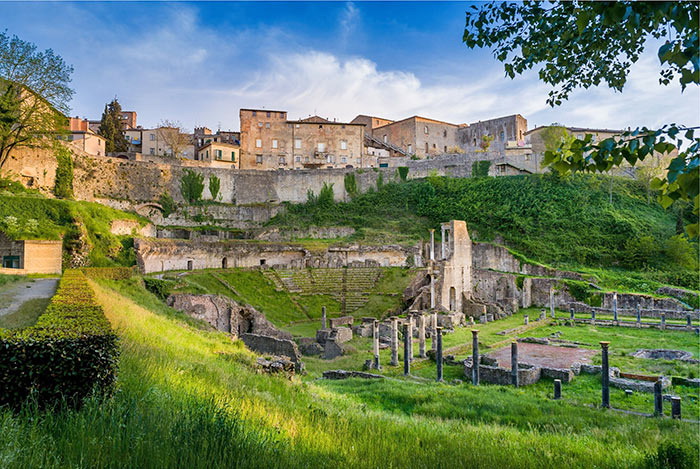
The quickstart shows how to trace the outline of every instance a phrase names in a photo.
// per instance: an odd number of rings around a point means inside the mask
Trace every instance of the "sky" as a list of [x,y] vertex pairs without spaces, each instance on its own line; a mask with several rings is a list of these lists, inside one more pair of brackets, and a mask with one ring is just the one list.
[[72,86],[76,92],[70,104],[72,115],[98,120],[106,103],[116,96],[124,110],[137,111],[138,124],[151,128],[163,120],[178,121],[191,130],[194,126],[238,130],[240,107],[288,111],[291,120],[314,114],[347,122],[360,113],[397,120],[416,115],[461,124],[519,113],[527,118],[529,128],[556,122],[571,126],[616,129],[673,122],[688,125],[700,125],[700,91],[696,85],[682,93],[678,84],[658,85],[659,64],[655,44],[651,44],[632,70],[622,94],[604,86],[575,92],[560,106],[552,108],[545,102],[550,88],[538,80],[536,70],[510,80],[489,49],[468,49],[462,42],[467,2],[373,2],[262,2],[228,3],[52,2],[46,3],[0,2],[0,29],[36,44],[41,49],[51,48],[74,67]]

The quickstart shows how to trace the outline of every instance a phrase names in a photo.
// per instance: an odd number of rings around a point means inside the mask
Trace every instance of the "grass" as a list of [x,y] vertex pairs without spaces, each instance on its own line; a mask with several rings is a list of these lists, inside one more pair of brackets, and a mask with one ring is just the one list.
[[34,325],[38,319],[45,311],[51,299],[49,298],[34,298],[23,303],[16,311],[0,316],[0,328],[13,329],[18,329]]
[[12,275],[0,274],[0,287],[20,280],[25,278],[24,276],[16,275]]
[[[644,467],[662,441],[696,442],[696,426],[685,422],[644,418],[567,405],[534,396],[526,389],[456,386],[395,380],[376,382],[353,380],[339,382],[291,380],[257,374],[252,367],[253,357],[238,341],[231,341],[222,333],[202,331],[159,307],[152,312],[118,293],[124,291],[139,297],[142,304],[153,300],[132,282],[107,282],[95,288],[97,297],[123,341],[117,394],[104,401],[90,400],[79,410],[38,411],[30,406],[18,414],[0,410],[0,462],[7,467],[322,467],[524,467]],[[688,458],[697,458],[697,446],[690,446]]]

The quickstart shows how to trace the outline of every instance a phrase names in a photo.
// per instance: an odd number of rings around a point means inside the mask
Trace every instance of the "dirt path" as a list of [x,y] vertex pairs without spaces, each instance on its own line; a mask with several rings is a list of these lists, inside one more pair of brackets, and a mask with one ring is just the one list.
[[59,278],[47,278],[43,279],[29,279],[11,283],[0,288],[0,317],[18,310],[25,302],[39,298],[50,298],[55,294],[58,284]]

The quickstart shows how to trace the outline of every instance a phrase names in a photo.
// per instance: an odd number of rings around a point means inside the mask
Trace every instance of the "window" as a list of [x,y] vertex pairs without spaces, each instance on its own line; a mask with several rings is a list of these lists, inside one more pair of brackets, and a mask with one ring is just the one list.
[[428,153],[429,151],[429,145],[427,141],[425,144],[425,152]]
[[4,256],[3,258],[2,267],[7,268],[19,269],[20,267],[20,261],[19,256]]
[[345,129],[345,124],[342,124],[341,127],[343,129]]
[[265,123],[265,128],[269,129],[270,127],[270,123],[268,122]]
[[155,155],[155,148],[151,147],[150,150],[150,155]]
[[209,152],[210,151],[206,150],[205,155],[206,159],[209,159]]
[[443,130],[443,137],[447,137],[447,131],[445,130]]
[[257,112],[256,111],[252,111],[252,116],[256,116],[257,114]]
[[256,163],[258,164],[262,164],[263,160],[263,158],[261,154],[257,155],[256,156]]
[[435,143],[433,143],[433,149],[436,149],[437,147]]
[[279,164],[282,165],[286,164],[286,160],[284,156],[280,156],[282,157],[279,157]]
[[304,161],[308,163],[309,161],[309,156],[305,156]]
[[261,139],[256,139],[256,148],[260,148],[262,147],[262,143]]
[[340,146],[341,150],[346,150],[347,148],[347,142],[345,140],[341,140],[341,142]]
[[325,143],[318,143],[317,146],[317,151],[320,152],[325,152]]
[[583,134],[577,134],[577,138],[578,140],[582,140],[583,138]]
[[447,153],[447,147],[445,144],[444,148],[444,152]]
[[473,141],[473,146],[476,146],[476,138],[474,138]]
[[324,126],[319,124],[318,128],[320,129],[324,128],[322,127]]
[[266,111],[266,117],[268,117],[268,119],[271,115],[272,114],[268,111],[267,113]]
[[297,138],[296,140],[295,138],[294,147],[296,149],[301,149],[301,139]]
[[408,147],[407,152],[410,154],[414,153],[413,152],[412,144],[408,144]]
[[428,126],[424,126],[424,133],[426,134],[430,133],[429,132]]
[[384,135],[383,138],[383,143],[385,143],[386,145],[387,141],[387,135]]
[[300,124],[296,124],[296,128],[300,128]]
[[341,161],[342,163],[346,163],[347,161],[347,159],[344,155],[342,158],[341,156]]
[[231,154],[231,161],[234,162],[236,161],[235,151],[232,151]]
[[500,133],[500,141],[504,141],[505,137],[505,133],[506,132],[502,131]]
[[155,141],[155,134],[151,133],[150,136],[150,141]]
[[333,163],[333,159],[332,155],[327,155],[327,163]]
[[272,142],[272,147],[273,149],[277,149],[278,147],[278,141],[277,139],[273,139]]
[[215,150],[215,157],[217,160],[221,160],[222,158],[222,150]]
[[262,122],[258,122],[258,127],[261,128],[262,128],[263,124]]
[[301,156],[296,156],[295,159],[296,162],[301,162]]

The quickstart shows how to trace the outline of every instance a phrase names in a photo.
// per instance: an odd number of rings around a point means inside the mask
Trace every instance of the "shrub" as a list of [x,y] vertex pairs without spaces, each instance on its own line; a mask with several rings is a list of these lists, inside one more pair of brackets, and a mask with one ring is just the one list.
[[162,215],[165,219],[176,210],[176,206],[174,200],[169,194],[164,192],[158,197],[158,202],[161,207]]
[[65,272],[59,286],[46,311],[34,326],[19,330],[0,330],[0,390],[0,405],[8,405],[17,409],[31,394],[42,407],[54,404],[64,399],[71,405],[79,405],[83,399],[94,391],[110,394],[116,378],[118,355],[118,339],[96,301],[84,274],[78,270],[70,270]]
[[356,178],[354,173],[350,173],[345,175],[344,179],[344,183],[345,189],[348,195],[352,198],[358,194],[358,190]]
[[653,468],[676,469],[689,469],[697,467],[698,454],[693,449],[678,442],[671,440],[666,440],[659,444],[656,454],[650,455],[647,459],[647,467]]
[[329,207],[333,205],[334,201],[333,183],[328,184],[324,182],[323,186],[316,201],[320,207]]
[[217,175],[211,174],[209,178],[209,189],[212,199],[212,200],[216,200],[219,196],[221,180],[216,176]]
[[407,180],[407,176],[409,171],[409,168],[404,166],[400,166],[402,167],[398,167],[398,173],[401,181],[405,182]]
[[155,278],[148,277],[144,277],[144,284],[147,290],[159,297],[160,299],[165,300],[169,296],[170,292],[170,286],[172,282]]
[[379,172],[377,176],[376,183],[376,189],[379,191],[382,187],[384,184],[383,172]]
[[187,202],[193,205],[197,204],[201,200],[204,187],[204,176],[190,169],[185,169],[181,179],[180,190],[183,197]]
[[675,235],[666,242],[665,251],[665,255],[672,264],[683,269],[697,270],[698,266],[697,253],[692,244],[688,242],[684,236],[680,235]]
[[54,149],[54,153],[57,161],[57,165],[55,177],[55,182],[54,193],[58,198],[73,199],[73,165],[72,154],[70,150],[61,144],[57,144]]
[[653,237],[646,235],[635,238],[629,239],[625,242],[624,250],[625,254],[624,262],[628,267],[635,268],[639,268],[647,266],[653,263],[654,258],[658,252],[658,245]]
[[133,276],[134,272],[133,268],[129,267],[90,267],[81,269],[85,276],[91,279],[123,280],[131,278]]
[[478,178],[487,177],[491,163],[490,161],[476,161],[472,163],[472,177]]

